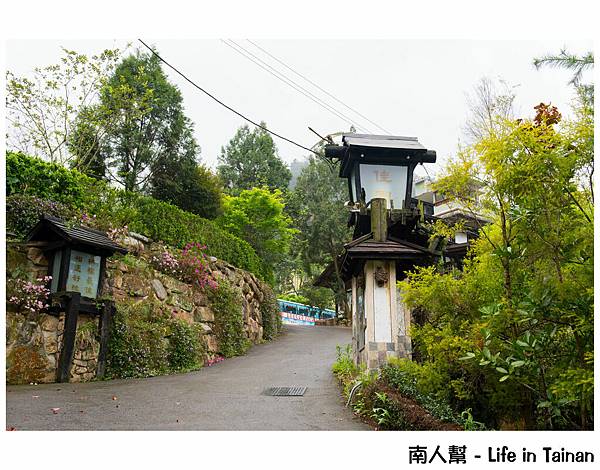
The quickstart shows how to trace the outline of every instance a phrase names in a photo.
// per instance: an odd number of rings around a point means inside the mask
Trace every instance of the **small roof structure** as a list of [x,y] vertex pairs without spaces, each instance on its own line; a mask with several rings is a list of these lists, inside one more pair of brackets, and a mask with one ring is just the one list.
[[436,151],[428,150],[420,143],[416,137],[381,135],[361,134],[348,133],[342,135],[343,146],[332,150],[337,158],[342,159],[339,176],[348,178],[355,161],[365,164],[397,164],[401,162],[410,163],[432,163],[436,161]]
[[70,244],[90,247],[99,252],[105,253],[108,255],[118,252],[124,254],[129,251],[113,241],[103,232],[89,228],[77,226],[71,227],[63,220],[52,216],[44,215],[38,223],[30,232],[27,238],[27,242],[43,241],[46,242],[64,242]]
[[429,256],[431,253],[425,248],[406,241],[389,238],[384,241],[377,241],[373,239],[373,233],[368,234],[360,237],[345,245],[346,253],[350,259],[357,258],[386,259],[420,259],[425,255]]
[[[347,281],[359,267],[368,259],[382,259],[395,260],[399,266],[404,266],[418,264],[422,261],[428,259],[432,254],[427,248],[405,240],[401,240],[390,237],[384,241],[377,241],[373,239],[373,234],[369,233],[344,245],[344,253],[337,258],[337,263],[341,270],[343,280]],[[335,265],[332,261],[324,270],[314,283],[315,286],[331,287],[335,279]]]

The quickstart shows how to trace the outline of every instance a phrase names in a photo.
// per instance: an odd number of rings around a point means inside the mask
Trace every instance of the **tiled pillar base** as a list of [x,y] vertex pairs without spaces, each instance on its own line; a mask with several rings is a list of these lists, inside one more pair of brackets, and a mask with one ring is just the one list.
[[406,335],[398,335],[397,353],[397,357],[401,358],[412,359],[412,345],[410,336]]
[[394,342],[369,342],[367,350],[367,368],[370,370],[375,370],[385,365],[390,357],[397,357],[396,346]]

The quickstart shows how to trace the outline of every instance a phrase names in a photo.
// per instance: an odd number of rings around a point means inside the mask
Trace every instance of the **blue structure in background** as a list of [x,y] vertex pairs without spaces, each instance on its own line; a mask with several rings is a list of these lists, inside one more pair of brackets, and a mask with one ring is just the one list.
[[336,314],[334,310],[328,309],[322,309],[295,302],[278,299],[279,309],[284,323],[308,325],[315,325],[315,320],[322,320],[335,318]]

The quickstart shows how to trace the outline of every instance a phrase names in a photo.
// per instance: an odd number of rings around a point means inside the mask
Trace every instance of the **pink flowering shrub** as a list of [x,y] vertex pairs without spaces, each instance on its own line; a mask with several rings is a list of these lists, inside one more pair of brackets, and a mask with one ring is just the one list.
[[182,252],[180,263],[184,280],[201,288],[208,287],[212,289],[216,288],[217,284],[208,270],[208,258],[204,251],[207,247],[196,242],[186,244]]
[[158,270],[166,274],[173,275],[177,277],[181,274],[181,268],[180,263],[176,257],[169,251],[166,249],[158,256],[153,256],[150,261],[153,267]]
[[198,243],[188,243],[184,248],[179,257],[163,246],[160,253],[151,257],[150,262],[155,269],[159,271],[200,288],[208,287],[214,289],[218,286],[208,269],[208,257],[204,252],[206,247]]
[[49,307],[48,302],[50,291],[48,287],[48,282],[52,279],[50,275],[38,279],[34,282],[27,280],[19,279],[13,280],[9,287],[13,294],[8,298],[8,302],[16,306],[21,310],[33,313],[38,313]]

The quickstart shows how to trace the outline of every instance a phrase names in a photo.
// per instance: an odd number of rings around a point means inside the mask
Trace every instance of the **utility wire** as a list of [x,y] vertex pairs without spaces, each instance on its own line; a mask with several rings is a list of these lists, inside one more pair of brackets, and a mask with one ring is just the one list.
[[392,134],[384,128],[368,118],[355,109],[346,104],[342,101],[337,98],[329,92],[321,87],[313,81],[308,78],[302,74],[298,72],[281,60],[270,53],[262,47],[252,41],[247,39],[247,41],[270,57],[275,60],[298,76],[302,78],[339,103],[351,111],[355,113],[387,134]]
[[175,67],[169,63],[164,59],[147,44],[143,40],[138,38],[138,41],[142,44],[156,57],[167,66],[174,71],[193,86],[230,111],[247,121],[271,134],[300,148],[308,151],[320,157],[323,156],[317,152],[277,133],[260,124],[257,123],[223,102],[207,91],[198,85]]
[[367,133],[371,133],[369,130],[353,122],[352,118],[347,116],[324,101],[291,79],[280,72],[248,50],[229,38],[229,42],[222,40],[221,41],[235,51],[254,63],[267,72],[305,96],[337,117],[358,128]]

